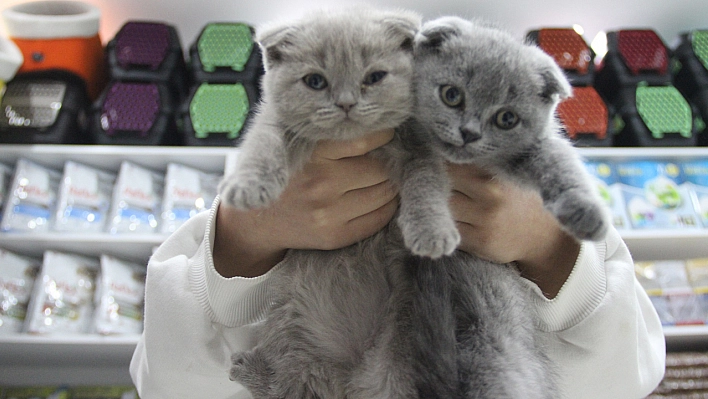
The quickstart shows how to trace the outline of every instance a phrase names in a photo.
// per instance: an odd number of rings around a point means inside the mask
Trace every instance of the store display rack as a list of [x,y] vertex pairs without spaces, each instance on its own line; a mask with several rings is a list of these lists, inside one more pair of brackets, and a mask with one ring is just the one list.
[[[128,364],[138,340],[138,335],[110,336],[81,335],[65,337],[50,337],[17,335],[0,338],[0,385],[27,385],[41,381],[46,384],[129,384]],[[0,150],[0,161],[11,165],[21,156],[59,169],[69,159],[109,170],[117,171],[122,160],[128,160],[156,170],[164,170],[168,163],[176,162],[212,173],[223,173],[231,169],[239,152],[235,148],[104,146],[1,145]],[[25,234],[0,234],[0,247],[38,257],[46,248],[94,256],[105,253],[145,263],[155,247],[165,239],[164,235],[57,234],[48,233],[39,235]],[[635,260],[685,259],[708,257],[708,228],[694,231],[664,230],[626,231],[622,234]],[[581,155],[588,160],[619,161],[637,159],[672,159],[677,160],[708,159],[708,148],[581,148]],[[708,348],[708,326],[665,327],[665,336],[670,349],[695,348]]]

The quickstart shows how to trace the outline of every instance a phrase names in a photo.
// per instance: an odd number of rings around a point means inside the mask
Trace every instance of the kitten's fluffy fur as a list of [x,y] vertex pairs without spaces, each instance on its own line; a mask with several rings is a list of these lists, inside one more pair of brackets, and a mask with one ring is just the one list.
[[[266,73],[263,79],[263,100],[253,124],[247,131],[234,172],[221,183],[219,190],[221,197],[226,203],[242,209],[266,207],[279,196],[293,173],[309,158],[316,143],[322,139],[341,140],[357,138],[378,130],[397,127],[409,118],[412,110],[413,40],[420,23],[420,17],[410,12],[385,12],[361,6],[338,12],[319,12],[297,21],[278,25],[259,31],[258,40],[263,49]],[[442,178],[442,164],[428,161],[433,157],[430,147],[415,137],[405,137],[402,141],[400,132],[394,140],[373,154],[389,160],[393,182],[400,184],[401,206],[398,219],[406,244],[415,254],[433,257],[449,254],[456,248],[460,238],[446,204],[448,196]],[[418,184],[426,184],[431,192],[421,196]],[[314,88],[307,83],[322,85]]]
[[[235,355],[230,377],[246,386],[256,398],[408,398],[416,396],[408,342],[399,338],[398,331],[410,331],[409,319],[400,310],[411,297],[409,290],[411,283],[403,271],[404,244],[415,253],[435,258],[453,252],[460,238],[446,203],[449,195],[443,164],[425,141],[414,135],[415,131],[399,127],[393,141],[372,153],[389,161],[392,182],[399,184],[401,201],[397,222],[363,242],[336,251],[291,251],[271,278],[278,284],[272,309],[253,350]],[[381,129],[397,127],[409,119],[413,105],[413,41],[421,19],[409,12],[386,12],[361,7],[343,11],[315,13],[305,19],[260,30],[257,37],[263,49],[266,71],[263,80],[263,103],[244,140],[234,173],[222,181],[219,194],[227,204],[247,209],[266,206],[280,195],[290,175],[308,159],[318,139],[351,139]]]
[[[426,247],[426,236],[448,231],[447,185],[440,157],[459,163],[476,163],[540,191],[547,207],[575,237],[600,239],[607,224],[593,190],[586,182],[583,168],[566,142],[559,138],[553,114],[559,98],[568,96],[571,88],[551,59],[539,50],[514,41],[504,33],[451,17],[428,23],[416,37],[416,116],[399,127],[395,141],[382,151],[392,160],[392,178],[401,184],[401,207],[397,221],[365,241],[336,251],[291,251],[271,278],[278,284],[274,304],[252,351],[234,354],[231,377],[246,386],[256,398],[555,398],[556,392],[552,368],[542,351],[529,289],[512,265],[494,264],[460,252],[438,259],[459,237],[454,235]],[[298,23],[279,26],[260,34],[268,70],[264,80],[265,102],[244,143],[238,171],[222,183],[221,192],[226,202],[244,208],[264,206],[277,197],[291,172],[308,158],[316,139],[349,138],[377,129],[399,125],[408,117],[413,106],[409,84],[412,73],[412,54],[407,42],[416,28],[416,16],[365,11],[360,13],[322,14]],[[380,91],[365,95],[361,83],[376,70],[388,71]],[[332,90],[314,92],[303,84],[303,77],[314,72],[324,75]],[[382,109],[357,115],[356,107],[367,109],[370,101],[379,103]],[[520,123],[502,131],[493,126],[495,120],[510,127],[516,114]],[[400,233],[413,250],[430,257],[409,256]],[[343,102],[351,106],[348,119],[342,117]],[[459,103],[448,87],[455,87],[463,99]]]
[[[502,30],[480,23],[447,16],[425,24],[416,38],[416,120],[445,159],[453,163],[472,163],[540,193],[545,206],[569,233],[579,239],[602,240],[609,225],[608,218],[577,154],[560,134],[554,113],[558,102],[572,93],[569,83],[552,58],[536,47],[521,43]],[[498,265],[458,251],[454,255],[436,260],[409,257],[407,268],[415,282],[412,323],[418,329],[412,342],[417,369],[417,387],[421,398],[553,398],[558,396],[553,367],[545,357],[529,287],[511,265]]]

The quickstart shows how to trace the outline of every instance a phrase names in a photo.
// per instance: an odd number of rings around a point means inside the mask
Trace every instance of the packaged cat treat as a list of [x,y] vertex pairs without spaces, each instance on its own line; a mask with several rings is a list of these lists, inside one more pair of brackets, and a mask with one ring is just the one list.
[[97,281],[94,322],[94,330],[100,334],[138,334],[142,332],[143,308],[145,285],[146,267],[106,255],[102,255],[100,261],[100,272]]
[[688,183],[689,192],[695,211],[699,218],[703,227],[708,228],[708,159],[681,163],[682,173]]
[[84,232],[103,232],[110,205],[112,190],[115,183],[116,175],[96,168],[72,161],[66,161],[59,191],[57,208],[54,226],[54,230],[61,231]]
[[626,210],[620,182],[614,164],[608,162],[598,161],[587,161],[583,163],[593,179],[599,193],[602,199],[609,209],[614,227],[619,230],[623,230],[630,229],[631,227]]
[[26,317],[33,286],[35,280],[41,264],[39,260],[19,255],[9,251],[0,248],[0,336],[17,333],[22,330]]
[[689,280],[694,292],[697,297],[704,316],[706,317],[706,322],[708,322],[708,258],[703,258],[699,259],[693,259],[685,261]]
[[635,272],[638,280],[647,293],[658,314],[663,325],[674,325],[705,324],[706,317],[700,304],[698,296],[694,294],[693,288],[689,280],[686,263],[685,261],[670,261],[635,262]]
[[71,399],[139,399],[136,389],[131,386],[78,386],[70,388]]
[[3,399],[70,399],[71,397],[68,389],[64,387],[54,387],[46,386],[44,387],[9,387],[5,389]]
[[631,161],[617,163],[617,172],[622,186],[622,190],[628,215],[633,228],[642,229],[667,228],[690,229],[700,228],[700,223],[694,210],[689,191],[678,163],[659,161]]
[[0,163],[0,221],[2,217],[2,211],[8,195],[9,191],[9,186],[11,181],[12,175],[12,168],[4,164]]
[[25,159],[19,159],[16,165],[13,180],[11,184],[0,227],[0,231],[11,232],[45,232],[49,230],[56,204],[57,191],[61,177],[61,172],[43,166]]
[[163,201],[161,232],[165,234],[172,233],[187,220],[198,213],[209,209],[217,193],[217,187],[222,175],[206,173],[190,167],[174,163],[170,163],[167,168]]
[[113,192],[111,209],[107,229],[109,233],[153,233],[157,232],[164,182],[164,174],[153,171],[131,162],[124,161],[121,165]]
[[35,283],[33,295],[29,308],[27,332],[39,334],[58,333],[70,334],[75,333],[84,333],[88,331],[93,313],[93,302],[95,290],[96,279],[99,269],[99,260],[83,256],[52,251],[45,251],[40,273]]

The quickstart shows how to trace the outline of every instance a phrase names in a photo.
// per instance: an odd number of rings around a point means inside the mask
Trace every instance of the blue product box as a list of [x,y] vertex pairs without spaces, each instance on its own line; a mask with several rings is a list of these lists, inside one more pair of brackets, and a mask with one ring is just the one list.
[[704,227],[708,228],[708,158],[701,160],[689,161],[681,163],[681,168],[689,189],[690,194],[694,209]]
[[621,162],[617,164],[617,171],[622,187],[622,191],[628,215],[633,228],[638,229],[696,229],[702,227],[694,210],[688,186],[685,181],[680,166],[677,162],[641,160],[635,161]]
[[590,160],[584,162],[586,168],[593,179],[593,181],[600,195],[610,212],[613,224],[617,230],[626,230],[631,228],[628,216],[626,210],[620,182],[614,164],[602,161],[594,161]]

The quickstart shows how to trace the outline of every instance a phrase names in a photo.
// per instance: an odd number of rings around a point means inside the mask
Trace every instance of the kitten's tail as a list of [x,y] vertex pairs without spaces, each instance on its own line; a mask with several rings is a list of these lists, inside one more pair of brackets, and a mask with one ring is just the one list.
[[407,270],[411,273],[414,284],[414,293],[411,313],[412,337],[412,352],[415,364],[416,384],[420,398],[433,399],[452,399],[461,397],[461,384],[459,378],[457,346],[455,326],[455,317],[452,305],[452,285],[445,267],[445,258],[433,260],[429,258],[410,256],[407,261]]

